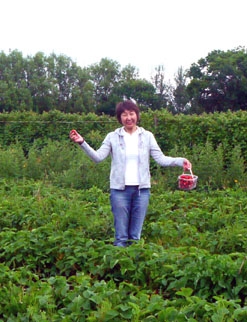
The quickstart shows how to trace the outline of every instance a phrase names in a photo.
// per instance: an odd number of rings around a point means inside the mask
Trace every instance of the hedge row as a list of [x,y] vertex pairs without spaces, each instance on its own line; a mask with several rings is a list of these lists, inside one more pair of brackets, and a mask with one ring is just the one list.
[[[215,149],[221,144],[225,153],[232,150],[237,145],[241,146],[242,156],[247,160],[247,112],[243,111],[222,113],[195,115],[178,115],[174,116],[165,110],[159,111],[151,111],[142,113],[140,125],[153,132],[164,153],[178,147],[179,151],[182,148],[193,148],[196,146],[204,146],[208,140],[212,143]],[[83,115],[75,114],[67,114],[56,111],[52,111],[41,115],[30,112],[17,112],[8,114],[4,113],[0,114],[0,146],[5,147],[17,142],[22,145],[24,150],[28,151],[34,142],[42,147],[50,140],[62,141],[67,140],[70,129],[75,128],[85,137],[87,141],[97,148],[100,144],[106,134],[119,126],[116,119],[105,115],[99,116],[91,113]]]

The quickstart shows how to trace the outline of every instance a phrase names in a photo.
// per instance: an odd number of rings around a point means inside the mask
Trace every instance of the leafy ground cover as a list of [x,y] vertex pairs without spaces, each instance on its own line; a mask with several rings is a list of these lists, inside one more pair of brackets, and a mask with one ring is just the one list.
[[176,190],[152,194],[150,205],[143,231],[143,240],[125,249],[112,246],[113,237],[112,218],[109,202],[109,195],[96,187],[85,190],[63,188],[37,180],[10,180],[2,179],[0,186],[0,321],[171,321],[247,321],[246,297],[247,293],[247,264],[246,249],[247,245],[246,228],[247,196],[245,191],[238,189],[184,192]]

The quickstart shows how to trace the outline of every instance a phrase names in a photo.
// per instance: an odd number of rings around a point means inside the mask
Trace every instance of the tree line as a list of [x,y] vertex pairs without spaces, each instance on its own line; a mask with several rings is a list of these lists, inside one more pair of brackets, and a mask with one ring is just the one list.
[[29,111],[40,113],[56,110],[66,113],[90,113],[113,115],[116,103],[125,97],[133,97],[137,102],[143,111],[163,109],[164,108],[173,113],[196,114],[228,111],[247,110],[247,52],[245,48],[241,47],[232,50],[224,51],[216,50],[211,52],[204,58],[200,59],[187,70],[179,67],[174,78],[174,85],[165,80],[165,66],[156,66],[154,75],[148,80],[140,78],[138,70],[135,66],[129,65],[123,67],[116,61],[103,57],[100,62],[84,67],[79,66],[68,56],[52,54],[47,56],[40,51],[33,56],[24,57],[20,51],[15,50],[8,53],[0,52],[0,112]]

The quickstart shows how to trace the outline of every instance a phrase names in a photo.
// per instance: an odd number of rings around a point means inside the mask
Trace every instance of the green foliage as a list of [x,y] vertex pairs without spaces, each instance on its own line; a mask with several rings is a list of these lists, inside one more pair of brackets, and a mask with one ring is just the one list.
[[179,115],[173,116],[165,110],[159,111],[153,111],[149,110],[148,113],[141,113],[141,125],[153,132],[161,146],[163,151],[169,151],[176,145],[180,148],[186,147],[192,149],[196,146],[204,146],[208,140],[213,144],[213,148],[215,149],[222,143],[225,153],[232,150],[236,144],[241,146],[241,149],[244,157],[246,156],[247,118],[247,113],[242,111],[234,113],[230,112],[224,113],[204,114],[199,116],[195,115]]
[[75,64],[71,59],[63,55],[57,56],[53,54],[47,57],[42,53],[38,52],[32,57],[23,57],[22,53],[15,50],[6,55],[2,52],[0,54],[0,66],[2,72],[0,82],[0,93],[1,99],[0,112],[25,111],[32,111],[40,113],[47,111],[51,111],[55,109],[65,112],[90,112],[94,102],[92,98],[93,94],[89,73]]
[[[43,148],[38,145],[38,140],[33,144],[26,156],[24,156],[23,150],[19,144],[14,144],[5,149],[1,149],[0,159],[1,165],[0,174],[1,178],[27,178],[35,180],[42,180],[55,183],[59,187],[71,187],[79,189],[87,189],[95,185],[106,191],[109,189],[110,158],[101,164],[97,165],[90,160],[78,146],[68,141],[66,142],[53,141],[48,139],[46,144]],[[92,137],[98,137],[96,131]]]
[[[0,114],[0,128],[1,154],[0,158],[2,166],[0,172],[1,176],[5,178],[14,177],[40,179],[51,181],[59,186],[72,187],[82,189],[89,188],[95,185],[106,191],[109,186],[110,157],[99,165],[94,164],[78,147],[69,140],[69,131],[75,127],[95,149],[99,148],[106,134],[121,125],[114,119],[104,115],[100,117],[92,113],[85,115],[66,114],[56,111],[41,115],[30,113],[20,113]],[[142,113],[140,125],[153,132],[162,150],[166,155],[175,156],[182,156],[188,158],[193,163],[193,172],[199,177],[197,189],[220,189],[230,187],[247,187],[246,166],[247,147],[246,142],[247,116],[246,112],[228,113],[198,116],[189,116],[181,115],[173,116],[164,110],[157,112],[150,111]],[[154,191],[163,191],[177,188],[177,178],[181,173],[181,168],[161,168],[151,159],[151,170],[153,187]]]
[[166,108],[174,114],[181,113],[198,114],[205,113],[246,110],[246,84],[247,56],[245,47],[240,47],[233,50],[224,51],[214,50],[204,58],[199,59],[197,63],[192,64],[190,69],[186,73],[180,68],[175,78],[176,87],[164,82],[164,66],[155,67],[156,73],[151,79],[152,82],[139,78],[138,71],[134,66],[128,65],[121,68],[119,63],[107,58],[102,58],[99,63],[81,68],[67,56],[53,54],[46,56],[41,52],[37,52],[34,56],[23,57],[22,53],[16,50],[12,51],[7,55],[0,51],[0,112],[27,111],[33,111],[39,113],[56,110],[67,113],[86,113],[93,112],[101,114],[113,115],[116,103],[122,99],[124,95],[134,97],[143,110],[151,109],[156,110]]
[[[207,186],[211,188],[221,188],[227,185],[226,179],[224,173],[225,175],[224,162],[224,157],[222,145],[220,145],[214,150],[211,142],[207,141],[204,147],[195,147],[193,150],[193,164],[195,164],[195,170],[199,176],[201,181]],[[231,162],[234,162],[233,158]]]
[[182,67],[180,67],[177,72],[177,74],[175,77],[176,87],[173,91],[173,96],[174,96],[171,106],[167,108],[173,112],[173,114],[182,113],[186,114],[190,112],[189,96],[186,90],[187,81],[186,76],[186,74]]
[[[51,182],[59,187],[68,187],[85,190],[95,186],[107,192],[109,188],[110,157],[100,164],[96,164],[87,157],[80,147],[68,141],[64,142],[53,141],[48,139],[46,144],[42,149],[35,142],[26,156],[19,144],[12,145],[6,149],[1,149],[0,159],[2,166],[0,172],[1,178],[26,178],[36,180],[43,180],[47,182]],[[197,147],[191,151],[187,149],[180,150],[176,148],[170,151],[168,155],[182,155],[190,159],[194,165],[193,172],[199,177],[197,186],[197,190],[205,190],[220,189],[230,187],[247,187],[247,180],[245,176],[245,166],[243,158],[240,155],[240,149],[237,147],[233,150],[227,165],[227,169],[224,168],[224,163],[221,145],[214,151],[211,143],[207,142],[206,147]],[[162,192],[166,190],[177,190],[178,182],[178,176],[182,173],[182,169],[177,167],[173,168],[163,168],[156,165],[153,160],[151,164],[152,182],[152,187],[154,192]],[[95,141],[101,142],[101,137],[98,132],[93,132],[91,138]]]
[[15,178],[22,177],[23,175],[23,171],[22,167],[25,162],[25,159],[23,151],[21,146],[18,144],[14,145],[13,143],[8,149],[4,149],[0,148],[0,165],[1,163],[0,170],[0,177],[9,178]]
[[191,111],[198,113],[202,110],[208,113],[215,112],[226,112],[229,108],[231,111],[246,110],[246,99],[247,95],[246,88],[247,78],[246,80],[247,53],[246,49],[241,47],[234,50],[223,51],[217,50],[213,51],[205,58],[200,59],[197,64],[193,64],[188,72],[188,76],[192,79],[187,88],[187,92],[189,93],[192,103]]
[[112,218],[109,201],[109,195],[96,187],[82,191],[57,187],[39,180],[1,180],[0,191],[0,313],[0,318],[4,321],[187,321],[245,321],[247,317],[246,304],[247,291],[246,284],[246,253],[247,241],[245,234],[247,223],[245,218],[246,208],[246,193],[239,189],[211,192],[207,193],[194,191],[189,193],[178,191],[152,195],[141,241],[126,248],[113,247]]
[[[69,131],[75,127],[95,149],[99,147],[106,134],[119,126],[114,118],[104,115],[99,117],[92,113],[75,115],[52,111],[48,113],[18,112],[0,114],[0,317],[0,321],[163,321],[247,321],[246,257],[247,239],[246,201],[247,112],[204,114],[199,116],[172,115],[164,110],[154,112],[150,110],[141,114],[141,126],[153,132],[159,144],[166,155],[187,157],[193,163],[193,172],[199,177],[197,189],[187,192],[177,190],[177,178],[181,173],[181,168],[161,168],[151,161],[152,183],[152,195],[143,231],[143,239],[127,248],[113,247],[113,221],[109,200],[109,182],[110,158],[98,165],[94,164],[77,145],[69,141]],[[65,102],[74,84],[70,68],[76,68],[69,59],[62,57],[55,69],[56,56],[45,61],[43,54],[38,53],[33,62],[35,69],[32,91],[46,91],[49,86],[44,80],[44,64],[49,63],[53,68],[53,77],[58,78],[63,95],[61,99],[61,110],[66,110]],[[24,66],[21,56],[14,52],[12,58],[20,79]],[[14,73],[8,75],[9,97],[17,98]],[[36,95],[38,101],[46,106],[51,106],[48,96]],[[8,58],[1,55],[0,63],[10,68]],[[22,106],[24,111],[29,98],[23,94]],[[81,86],[85,87],[86,75],[81,71]],[[130,67],[125,76],[130,79],[134,72]],[[65,81],[62,71],[69,66]],[[0,81],[0,94],[6,85]],[[91,101],[88,92],[85,100]],[[74,96],[74,105],[79,104]],[[9,108],[13,108],[9,99]]]
[[[186,148],[192,149],[196,146],[204,146],[207,141],[211,142],[214,150],[220,145],[222,145],[224,156],[226,159],[235,146],[240,145],[242,156],[245,160],[247,156],[246,138],[247,136],[247,113],[242,111],[237,112],[217,113],[209,115],[205,114],[200,116],[178,115],[174,116],[165,110],[157,111],[153,111],[141,112],[141,120],[140,125],[153,132],[163,151],[166,153],[171,150],[177,145],[179,149]],[[2,146],[8,146],[17,141],[23,146],[24,150],[28,150],[35,140],[43,147],[47,142],[47,138],[58,141],[68,140],[69,131],[73,128],[77,129],[86,139],[90,143],[95,144],[99,144],[101,134],[102,141],[108,132],[113,130],[120,125],[115,118],[106,115],[98,116],[92,113],[78,115],[61,113],[57,111],[54,111],[40,115],[33,113],[4,113],[0,114],[0,142]],[[94,134],[97,133],[97,141],[94,143]]]
[[[99,114],[104,113],[110,115],[114,114],[116,102],[120,101],[124,95],[132,94],[140,103],[143,106],[149,107],[152,102],[155,102],[155,89],[150,82],[138,79],[138,73],[135,67],[128,65],[121,69],[119,63],[106,58],[104,58],[97,64],[82,68],[74,62],[70,58],[63,55],[56,56],[54,53],[49,56],[45,56],[43,52],[37,52],[34,56],[23,57],[21,52],[14,50],[7,55],[3,52],[0,53],[0,112],[31,111],[41,114],[45,112],[56,110],[67,113],[85,113],[94,112]],[[128,88],[128,94],[124,91]]]
[[245,162],[244,158],[242,157],[241,148],[238,144],[233,149],[231,155],[230,153],[229,165],[227,173],[228,182],[231,187],[238,186],[244,186],[246,182],[245,177],[246,173],[246,169]]
[[[133,97],[137,101],[139,106],[142,111],[147,111],[149,107],[150,108],[156,109],[160,107],[161,102],[156,102],[158,98],[155,94],[155,87],[149,82],[144,80],[136,79],[132,79],[124,82],[120,82],[113,90],[113,94],[115,94],[118,98],[117,102],[121,101],[124,95],[125,96],[129,98],[129,97]],[[116,114],[115,113],[115,103],[114,108],[112,115]]]

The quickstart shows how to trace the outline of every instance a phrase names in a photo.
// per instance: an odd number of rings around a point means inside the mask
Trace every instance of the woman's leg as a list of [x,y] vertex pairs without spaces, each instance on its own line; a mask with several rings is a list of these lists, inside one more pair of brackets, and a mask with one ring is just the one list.
[[147,210],[149,203],[150,193],[150,189],[138,189],[134,194],[132,198],[131,212],[130,216],[129,229],[128,236],[130,240],[138,240],[141,238],[141,234],[143,225],[147,211]]
[[134,240],[139,240],[141,236],[141,233],[149,202],[150,193],[150,189],[139,189],[138,186],[126,186],[125,190],[121,190],[111,189],[110,197],[111,205],[112,212],[114,217],[115,237],[114,246],[125,246],[129,245],[129,241]]
[[128,245],[129,235],[128,235],[130,215],[131,203],[131,197],[132,193],[131,188],[126,187],[125,190],[121,190],[111,189],[110,195],[111,207],[114,218],[115,238],[114,245],[117,246],[122,246],[124,247]]

